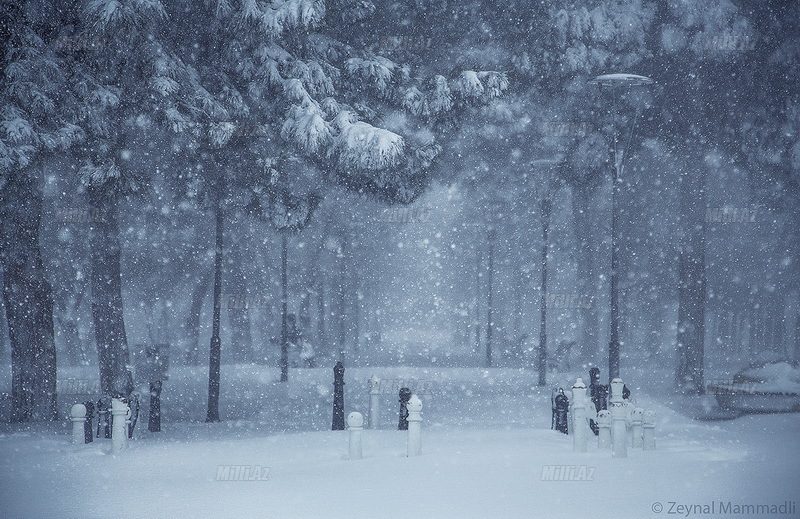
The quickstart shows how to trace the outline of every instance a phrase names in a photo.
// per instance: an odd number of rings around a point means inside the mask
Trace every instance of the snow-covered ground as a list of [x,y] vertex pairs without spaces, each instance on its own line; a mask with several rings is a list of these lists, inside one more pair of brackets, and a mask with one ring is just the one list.
[[[138,436],[121,455],[111,456],[109,439],[78,446],[70,444],[68,423],[30,430],[4,426],[0,435],[0,517],[7,518],[306,518],[486,518],[653,518],[661,516],[750,517],[800,517],[800,413],[745,416],[732,421],[708,422],[691,418],[713,403],[711,397],[687,398],[669,394],[662,384],[629,379],[636,404],[658,413],[657,451],[630,450],[627,459],[614,459],[590,441],[589,453],[572,453],[572,438],[550,430],[550,391],[533,386],[535,373],[511,369],[352,368],[346,371],[345,411],[368,411],[367,379],[374,373],[385,380],[381,397],[383,430],[364,430],[363,460],[347,460],[348,431],[331,431],[331,369],[292,370],[289,385],[278,385],[276,370],[254,366],[223,366],[221,423],[205,424],[205,375],[203,369],[175,368],[163,391],[163,433],[146,433],[146,406],[138,428]],[[405,432],[396,431],[398,385],[412,378],[423,399],[423,455],[413,458],[405,457]],[[267,476],[259,481],[221,481],[218,476],[236,465]],[[774,513],[758,514],[735,506],[775,505]],[[551,375],[552,384],[569,385],[579,373]],[[64,370],[60,376],[79,380],[94,373]],[[81,398],[76,396],[59,403],[63,409]]]

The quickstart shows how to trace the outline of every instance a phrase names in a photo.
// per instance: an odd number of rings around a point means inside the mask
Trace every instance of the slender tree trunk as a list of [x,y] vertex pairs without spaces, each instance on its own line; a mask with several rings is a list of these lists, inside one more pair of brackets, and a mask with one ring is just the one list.
[[346,318],[346,291],[347,271],[346,238],[342,237],[341,247],[338,255],[339,263],[339,270],[338,305],[339,343],[339,360],[344,366],[346,358],[347,325]]
[[317,345],[315,345],[316,354],[321,355],[327,347],[326,320],[326,315],[325,278],[321,268],[317,273],[317,301]]
[[[3,302],[3,298],[0,298],[0,356],[5,355],[8,347],[7,334],[7,324],[5,304]],[[0,287],[3,283],[2,269],[0,269]]]
[[241,246],[237,243],[231,243],[231,235],[229,231],[229,252],[227,264],[229,268],[226,286],[226,293],[235,295],[235,301],[228,301],[227,310],[229,324],[231,331],[230,345],[228,349],[229,354],[228,358],[237,363],[246,362],[252,362],[254,357],[249,308],[250,307],[246,280],[242,265]]
[[209,269],[198,279],[192,291],[190,305],[184,326],[184,334],[186,338],[186,358],[189,365],[196,366],[200,364],[199,346],[200,324],[200,320],[203,302],[208,292],[215,270]]
[[577,256],[578,266],[578,289],[580,297],[590,302],[581,311],[581,338],[579,347],[581,356],[585,359],[594,359],[599,350],[599,331],[598,308],[596,300],[597,277],[595,257],[596,251],[596,230],[595,223],[589,212],[590,196],[585,186],[577,186],[573,191],[573,222],[578,244],[578,252]]
[[351,335],[353,343],[354,355],[356,359],[360,354],[361,322],[361,306],[363,298],[360,289],[360,278],[358,274],[358,269],[354,269],[352,276],[352,288],[350,292],[352,300],[350,307],[352,310],[352,331]]
[[494,325],[493,284],[495,230],[491,229],[488,234],[488,244],[489,248],[488,255],[487,278],[487,323],[486,346],[486,356],[485,367],[492,367],[493,358],[492,345]]
[[475,291],[473,321],[475,340],[475,352],[478,353],[482,350],[482,328],[481,324],[482,320],[482,305],[480,304],[483,296],[482,294],[481,273],[481,260],[480,255],[476,249],[475,254]]
[[285,231],[281,235],[281,337],[280,341],[281,345],[280,366],[281,371],[280,382],[288,382],[289,355],[288,320],[288,238]]
[[549,227],[552,208],[552,201],[545,197],[541,202],[542,236],[541,269],[540,306],[540,329],[539,352],[538,361],[539,365],[538,374],[538,386],[546,386],[547,364],[547,286],[548,281],[547,262],[549,243]]
[[90,242],[92,309],[93,322],[98,353],[101,392],[105,394],[126,394],[130,381],[127,367],[130,363],[123,312],[123,302],[121,290],[121,272],[120,268],[121,250],[116,210],[117,204],[116,197],[101,186],[90,186],[88,191],[90,211],[92,218]]
[[704,389],[704,353],[706,288],[705,265],[705,186],[706,168],[697,157],[694,163],[680,178],[680,202],[683,237],[679,261],[679,303],[677,344],[679,361],[676,380],[679,386],[690,393],[702,393]]
[[223,250],[223,211],[221,205],[221,193],[219,193],[215,208],[215,255],[214,270],[213,303],[212,335],[210,343],[209,368],[209,392],[206,422],[220,422],[219,411],[221,349],[220,326],[222,270]]
[[42,199],[33,177],[23,170],[9,175],[7,182],[0,192],[0,214],[0,259],[3,269],[3,296],[12,354],[12,422],[23,422],[43,420],[53,420],[57,419],[56,394],[56,357],[53,322],[53,300],[52,289],[47,279],[39,243],[39,230],[42,213]]

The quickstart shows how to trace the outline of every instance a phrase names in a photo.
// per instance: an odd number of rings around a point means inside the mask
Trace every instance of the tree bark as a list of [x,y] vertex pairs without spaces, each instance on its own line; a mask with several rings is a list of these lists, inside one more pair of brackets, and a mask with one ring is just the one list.
[[288,313],[288,238],[285,230],[281,235],[281,331],[280,346],[281,350],[280,357],[280,368],[281,372],[280,379],[281,382],[288,382],[289,358]]
[[679,301],[677,343],[679,361],[676,379],[678,386],[692,393],[704,393],[704,352],[705,330],[706,280],[705,271],[705,225],[704,221],[706,202],[705,188],[707,168],[699,162],[702,158],[698,157],[694,162],[695,167],[687,168],[680,179],[680,201],[682,232],[682,242],[679,254],[678,285]]
[[[227,301],[222,303],[227,305],[228,320],[231,331],[229,354],[227,358],[237,363],[252,362],[254,357],[250,315],[249,311],[250,299],[247,288],[247,282],[242,265],[241,246],[237,243],[231,243],[231,234],[229,231],[229,258],[227,262],[229,266],[226,287]],[[260,304],[260,302],[253,302],[253,304]]]
[[98,354],[101,392],[105,394],[126,394],[129,384],[128,367],[130,363],[123,311],[123,301],[121,291],[121,271],[120,267],[121,253],[118,222],[116,213],[117,205],[116,197],[101,186],[90,186],[88,190],[90,211],[92,222],[90,237],[91,283],[92,299],[92,315]]
[[213,270],[207,270],[198,281],[195,285],[192,292],[189,310],[184,326],[184,334],[186,337],[186,354],[187,364],[195,366],[200,364],[199,348],[200,320],[202,310],[202,306],[212,280]]
[[23,422],[43,420],[53,420],[57,419],[56,394],[56,356],[53,321],[53,299],[52,288],[47,279],[39,243],[39,231],[42,213],[42,196],[29,172],[25,170],[10,175],[0,194],[5,203],[0,203],[0,259],[3,269],[3,296],[12,354],[12,422]]
[[206,422],[220,422],[219,407],[221,355],[220,323],[223,243],[223,211],[221,205],[220,194],[215,207],[215,251],[213,297],[212,335],[210,343],[209,368],[209,392]]
[[599,335],[598,304],[596,300],[597,276],[595,259],[597,234],[594,220],[589,215],[590,195],[585,186],[576,186],[573,190],[573,222],[578,245],[578,253],[577,257],[578,265],[577,278],[580,297],[590,302],[581,311],[582,321],[581,338],[579,348],[581,356],[587,360],[595,357],[600,350]]
[[494,250],[496,233],[494,229],[490,229],[487,236],[488,246],[487,285],[487,321],[486,344],[486,352],[485,367],[492,367],[493,359],[493,355],[492,348],[493,344],[494,318],[493,290],[494,258]]

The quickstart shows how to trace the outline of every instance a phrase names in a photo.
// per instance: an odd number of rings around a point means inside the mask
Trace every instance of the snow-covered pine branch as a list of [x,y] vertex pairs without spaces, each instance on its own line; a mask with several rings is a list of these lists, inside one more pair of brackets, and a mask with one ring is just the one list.
[[299,105],[293,105],[289,110],[287,118],[282,127],[281,132],[282,138],[296,145],[305,152],[315,154],[327,148],[331,143],[332,131],[329,125],[325,120],[319,106],[310,98]]
[[436,75],[433,79],[433,91],[428,105],[432,114],[440,114],[450,111],[452,107],[452,94],[446,78],[441,75]]
[[149,19],[166,17],[166,11],[162,3],[157,0],[92,0],[86,6],[86,13],[96,29],[101,30],[122,26],[142,26]]
[[331,151],[336,158],[338,165],[342,170],[355,169],[361,171],[377,171],[398,167],[405,159],[405,143],[403,137],[391,131],[376,127],[362,121],[356,121],[343,124],[338,135],[334,137],[334,144]]
[[423,93],[415,86],[411,86],[404,91],[402,104],[403,108],[416,116],[423,116],[428,115],[430,109]]
[[301,28],[308,28],[318,26],[325,16],[325,4],[323,0],[275,0],[265,3],[260,3],[255,0],[244,0],[237,14],[238,18],[245,22],[256,24],[270,37],[279,37],[286,31]]
[[397,64],[386,58],[378,56],[375,56],[368,59],[355,57],[351,58],[346,61],[346,69],[347,73],[354,77],[355,81],[363,80],[369,85],[376,89],[380,97],[387,98],[391,95],[391,87],[393,83],[393,77],[395,72],[398,68]]

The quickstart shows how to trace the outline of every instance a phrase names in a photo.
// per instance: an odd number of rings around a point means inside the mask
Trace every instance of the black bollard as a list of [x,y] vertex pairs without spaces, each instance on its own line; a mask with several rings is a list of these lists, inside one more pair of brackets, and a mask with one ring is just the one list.
[[400,405],[398,430],[408,430],[408,412],[407,405],[412,395],[411,389],[407,388],[401,388],[399,392],[399,401]]
[[162,381],[150,382],[150,404],[148,420],[148,432],[161,432],[161,420],[160,395],[162,388]]
[[94,405],[92,401],[88,401],[83,403],[86,408],[86,420],[84,423],[84,439],[85,443],[93,443],[93,425]]
[[332,430],[345,430],[344,409],[344,367],[341,361],[336,363],[334,370],[334,396],[333,407]]
[[97,433],[96,437],[107,439],[111,438],[111,419],[112,419],[110,411],[111,405],[111,400],[109,396],[104,396],[97,402],[97,408],[98,420]]
[[568,419],[567,415],[569,406],[569,401],[562,388],[559,388],[552,400],[552,429],[563,433],[564,434],[568,434]]

